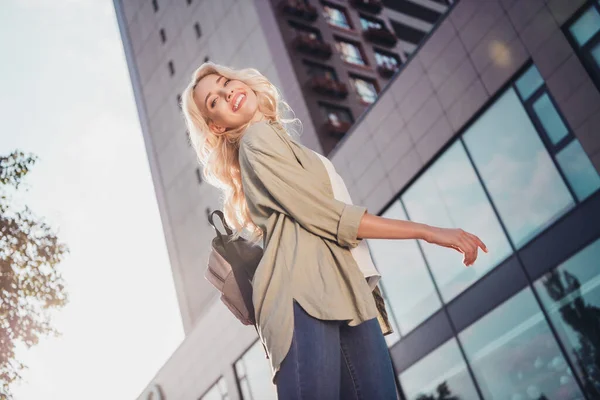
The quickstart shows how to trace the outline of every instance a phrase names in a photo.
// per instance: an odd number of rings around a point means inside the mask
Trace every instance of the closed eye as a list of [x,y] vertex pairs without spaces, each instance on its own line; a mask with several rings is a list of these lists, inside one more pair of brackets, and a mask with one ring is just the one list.
[[[215,97],[211,103],[211,108],[215,108],[213,107],[217,104],[216,103],[218,97]],[[226,79],[223,85],[225,87],[231,80],[232,79]]]

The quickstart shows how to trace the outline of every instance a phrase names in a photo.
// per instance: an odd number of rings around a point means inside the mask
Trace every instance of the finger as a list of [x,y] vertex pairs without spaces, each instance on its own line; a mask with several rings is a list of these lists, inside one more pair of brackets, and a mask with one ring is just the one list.
[[484,252],[488,253],[488,249],[486,245],[481,241],[479,237],[470,233],[467,233],[475,242],[477,246],[483,250]]
[[465,266],[470,266],[475,260],[477,256],[476,249],[476,245],[474,241],[466,232],[462,231],[460,239],[463,244],[463,248],[466,254],[464,262]]
[[470,245],[471,257],[471,261],[472,259],[471,265],[475,262],[478,256],[478,250],[479,246],[477,241],[475,237],[473,235],[467,234],[467,239]]
[[471,265],[472,261],[472,245],[465,239],[467,238],[460,238],[458,242],[462,253],[464,254],[463,263],[466,267],[467,266]]

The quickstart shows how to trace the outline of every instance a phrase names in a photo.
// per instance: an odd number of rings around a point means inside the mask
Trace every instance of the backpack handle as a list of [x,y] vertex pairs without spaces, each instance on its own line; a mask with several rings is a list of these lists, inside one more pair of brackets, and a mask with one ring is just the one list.
[[214,220],[213,219],[215,214],[218,216],[227,234],[228,235],[232,235],[232,230],[226,222],[225,219],[223,212],[220,210],[214,210],[209,214],[208,218],[209,222],[216,232],[220,239],[221,238],[222,234],[215,224]]

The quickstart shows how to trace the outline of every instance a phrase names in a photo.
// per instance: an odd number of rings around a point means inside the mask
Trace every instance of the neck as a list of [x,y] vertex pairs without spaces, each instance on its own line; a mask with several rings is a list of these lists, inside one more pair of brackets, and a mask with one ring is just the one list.
[[263,120],[266,119],[266,116],[261,112],[257,110],[250,122],[258,122]]

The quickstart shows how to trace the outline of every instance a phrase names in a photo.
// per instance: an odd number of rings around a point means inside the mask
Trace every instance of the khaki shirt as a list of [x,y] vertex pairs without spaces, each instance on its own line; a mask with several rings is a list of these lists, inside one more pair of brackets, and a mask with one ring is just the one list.
[[[290,347],[294,329],[293,304],[294,299],[313,317],[324,320],[342,320],[353,326],[376,317],[382,322],[371,290],[350,251],[358,245],[357,232],[360,221],[367,209],[361,206],[347,204],[335,199],[326,169],[316,154],[290,137],[279,122],[261,121],[249,126],[240,142],[239,155],[243,188],[252,220],[264,232],[263,243],[264,254],[256,270],[253,281],[253,300],[259,335],[266,347],[271,364],[274,379]],[[383,327],[388,325],[385,315]]]

